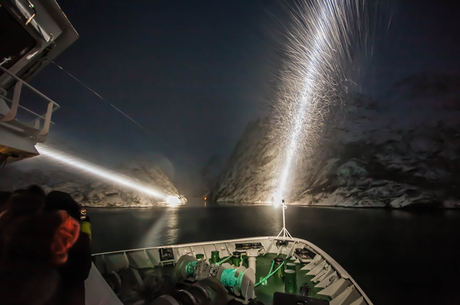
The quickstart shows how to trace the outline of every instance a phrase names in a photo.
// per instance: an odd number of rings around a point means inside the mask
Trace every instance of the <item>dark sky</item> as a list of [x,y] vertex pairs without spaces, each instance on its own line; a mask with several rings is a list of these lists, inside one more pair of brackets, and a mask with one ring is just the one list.
[[[198,171],[212,155],[219,155],[224,160],[229,156],[248,122],[264,115],[264,101],[269,91],[271,57],[276,46],[269,31],[277,26],[272,16],[280,9],[276,1],[260,0],[147,1],[143,0],[123,1],[98,0],[94,1],[59,1],[60,5],[80,35],[79,39],[55,61],[150,130],[153,134],[147,134],[54,66],[50,65],[32,83],[63,106],[52,118],[58,124],[52,129],[50,140],[62,139],[100,164],[111,165],[122,159],[162,154],[174,168],[174,181],[181,192],[186,194],[197,189],[200,179]],[[452,1],[413,1],[392,2],[389,6],[394,14],[389,32],[385,28],[380,33],[363,89],[372,95],[380,95],[393,83],[411,74],[425,70],[457,71],[459,60],[459,5]]]
[[452,0],[388,0],[386,5],[385,16],[380,19],[381,26],[376,36],[377,37],[373,52],[373,56],[363,81],[363,90],[374,96],[382,96],[395,83],[411,75],[425,71],[454,74],[460,74],[460,1]]

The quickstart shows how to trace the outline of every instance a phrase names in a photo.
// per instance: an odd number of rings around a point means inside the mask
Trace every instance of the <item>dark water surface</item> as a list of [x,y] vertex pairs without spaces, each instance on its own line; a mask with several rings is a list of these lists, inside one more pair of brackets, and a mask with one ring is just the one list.
[[[372,209],[314,208],[289,206],[286,212],[287,228],[293,236],[309,240],[324,250],[348,271],[376,305],[391,304],[460,304],[460,211],[448,210],[415,212]],[[281,210],[268,206],[204,206],[203,202],[191,201],[188,206],[175,208],[123,209],[88,209],[93,225],[93,252],[98,252],[163,245],[262,236],[276,235],[282,227]]]

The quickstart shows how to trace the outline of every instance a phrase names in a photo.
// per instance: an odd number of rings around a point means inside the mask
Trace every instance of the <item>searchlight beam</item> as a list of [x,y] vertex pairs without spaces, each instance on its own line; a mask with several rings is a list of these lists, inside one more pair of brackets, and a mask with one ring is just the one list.
[[165,194],[154,189],[143,185],[127,178],[115,172],[105,169],[101,167],[72,156],[49,147],[42,144],[37,146],[40,155],[60,162],[70,167],[78,169],[104,179],[135,190],[157,198],[163,199],[170,204],[178,204],[179,198]]
[[[324,30],[328,26],[329,19],[326,13],[328,10],[328,6],[334,5],[329,0],[321,6],[321,14],[317,21],[316,32],[314,36],[313,48],[307,64],[307,71],[305,75],[303,89],[301,95],[301,99],[298,106],[298,110],[295,119],[294,129],[290,135],[288,148],[286,152],[286,157],[284,166],[279,182],[277,193],[278,200],[286,197],[285,190],[290,170],[298,148],[298,143],[300,139],[300,135],[303,130],[304,121],[309,119],[305,117],[308,113],[307,109],[312,100],[312,91],[315,90],[315,79],[319,72],[319,67],[322,62],[322,50],[327,43],[326,39],[327,35]],[[283,202],[283,216],[284,214],[285,205]]]

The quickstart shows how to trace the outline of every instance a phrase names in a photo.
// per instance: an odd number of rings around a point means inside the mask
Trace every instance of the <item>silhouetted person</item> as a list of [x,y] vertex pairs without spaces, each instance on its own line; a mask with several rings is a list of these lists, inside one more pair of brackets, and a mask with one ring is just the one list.
[[3,211],[6,205],[6,203],[8,199],[12,194],[12,192],[4,191],[0,191],[0,214]]
[[26,191],[31,194],[33,194],[40,198],[44,199],[46,195],[45,192],[40,186],[36,185],[30,185],[27,189]]
[[31,215],[35,214],[41,211],[44,206],[45,193],[39,186],[33,185],[27,190],[17,190],[13,192],[5,192],[1,194],[0,201],[1,210],[0,211],[0,234],[3,229],[14,219],[22,216]]
[[7,199],[3,210],[0,214],[0,253],[3,245],[1,241],[3,238],[3,233],[6,228],[16,219],[20,217],[25,216],[33,215],[39,213],[43,209],[44,205],[44,200],[41,198],[33,194],[26,192],[22,192],[14,193]]
[[[85,289],[84,282],[88,277],[91,267],[91,256],[90,237],[88,233],[83,230],[73,247],[68,251],[68,261],[57,269],[61,277],[60,296],[60,301],[62,304],[75,305],[85,305]],[[45,211],[65,210],[73,219],[80,221],[81,215],[81,206],[67,193],[56,191],[52,191],[45,197]]]
[[27,193],[27,190],[23,189],[17,189],[13,191],[13,194],[18,194]]
[[75,219],[80,220],[80,212],[81,208],[79,204],[72,198],[70,194],[64,192],[58,191],[51,191],[45,198],[45,206],[44,211],[51,211],[62,210],[66,211],[69,215]]
[[0,226],[4,222],[5,216],[9,215],[9,217],[17,218],[17,217],[35,214],[43,209],[44,205],[44,198],[41,198],[33,194],[26,192],[21,192],[19,193],[14,193],[10,196],[9,196],[4,205],[3,213],[0,217]]
[[0,301],[2,305],[50,305],[65,304],[60,302],[61,282],[57,268],[68,261],[68,251],[74,244],[78,238],[80,228],[79,223],[62,210],[57,212],[43,213],[26,216],[22,216],[13,220],[3,233],[4,241],[4,247],[0,262]]

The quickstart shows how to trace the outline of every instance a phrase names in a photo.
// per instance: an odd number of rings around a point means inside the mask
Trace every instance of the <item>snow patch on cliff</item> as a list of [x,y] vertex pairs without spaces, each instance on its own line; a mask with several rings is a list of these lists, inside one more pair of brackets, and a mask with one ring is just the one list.
[[[398,83],[386,99],[385,109],[369,98],[357,95],[351,96],[343,108],[344,118],[330,123],[324,139],[315,156],[305,156],[296,164],[289,190],[290,196],[287,200],[295,204],[355,207],[378,207],[401,208],[422,206],[455,208],[460,206],[460,164],[460,80],[458,76],[431,75],[421,74]],[[249,124],[225,168],[211,192],[211,198],[219,202],[270,203],[280,172],[280,151],[270,140],[271,126],[269,119],[262,119]]]

